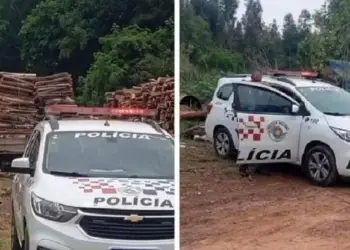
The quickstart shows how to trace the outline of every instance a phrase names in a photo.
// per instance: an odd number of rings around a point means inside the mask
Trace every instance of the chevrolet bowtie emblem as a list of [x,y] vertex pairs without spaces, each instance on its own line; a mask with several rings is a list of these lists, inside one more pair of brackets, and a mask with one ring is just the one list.
[[143,220],[143,216],[139,216],[135,214],[131,214],[133,215],[127,216],[125,217],[124,220],[129,221],[135,223],[139,222]]

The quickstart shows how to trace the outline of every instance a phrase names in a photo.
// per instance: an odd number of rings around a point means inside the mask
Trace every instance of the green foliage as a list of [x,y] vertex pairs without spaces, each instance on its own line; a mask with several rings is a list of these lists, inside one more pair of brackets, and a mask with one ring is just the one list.
[[41,75],[64,71],[71,73],[75,82],[79,79],[79,86],[74,86],[77,93],[79,102],[83,104],[100,104],[104,102],[104,91],[109,91],[115,88],[129,87],[153,77],[173,73],[174,56],[173,52],[174,42],[173,28],[174,4],[173,0],[126,0],[66,0],[62,1],[54,0],[0,0],[0,59],[0,65],[1,71],[29,71]]
[[202,72],[198,71],[194,71],[190,77],[188,74],[187,78],[185,78],[181,77],[181,92],[191,94],[195,96],[202,102],[208,102],[212,97],[214,90],[215,90],[218,79],[224,75],[218,72],[213,70],[214,71]]
[[231,14],[235,13],[237,1],[224,1],[223,5],[218,6],[215,1],[200,0],[196,0],[187,5],[183,4],[181,15],[181,53],[180,57],[181,71],[181,91],[186,93],[195,95],[203,101],[208,101],[212,95],[212,93],[220,76],[226,72],[240,72],[243,68],[244,61],[242,55],[225,47],[225,27],[229,27],[234,23]]
[[79,101],[91,105],[98,105],[104,103],[104,93],[108,91],[125,87],[129,87],[153,77],[165,75],[173,75],[173,50],[174,42],[171,38],[174,32],[171,26],[159,29],[153,32],[148,29],[143,29],[135,25],[121,29],[115,25],[110,35],[100,38],[102,49],[95,54],[95,61],[85,78],[80,78],[78,91],[81,93]]
[[37,6],[26,19],[21,29],[20,34],[22,42],[22,57],[27,64],[29,70],[40,71],[46,72],[57,68],[60,61],[64,58],[68,58],[76,48],[84,49],[91,34],[88,33],[88,21],[83,19],[83,11],[79,11],[79,1],[70,0],[64,1],[47,0],[40,2]]
[[243,58],[238,54],[223,48],[212,48],[212,49],[208,51],[208,52],[201,55],[198,61],[198,63],[201,68],[208,69],[216,69],[221,70],[227,72],[231,71],[238,72],[243,68]]
[[350,60],[350,0],[325,0],[325,4],[314,13],[310,13],[309,10],[303,9],[297,19],[290,13],[285,14],[283,26],[279,28],[275,20],[270,24],[265,24],[262,19],[263,11],[259,0],[244,0],[246,10],[240,21],[236,16],[238,0],[221,1],[211,0],[194,0],[182,5],[181,33],[182,37],[181,43],[182,47],[181,62],[186,69],[181,69],[181,90],[206,99],[211,98],[212,91],[215,87],[217,78],[228,72],[239,73],[245,73],[254,70],[264,70],[272,68],[290,70],[322,70],[325,66],[326,60],[331,58],[335,59]]

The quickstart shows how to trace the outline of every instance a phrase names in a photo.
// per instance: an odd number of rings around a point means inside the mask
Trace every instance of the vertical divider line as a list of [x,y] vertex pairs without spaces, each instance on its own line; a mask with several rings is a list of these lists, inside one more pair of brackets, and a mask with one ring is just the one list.
[[175,85],[174,112],[174,118],[175,146],[175,199],[175,240],[175,248],[176,250],[180,249],[180,117],[179,113],[180,107],[179,101],[180,91],[180,0],[174,0],[174,22],[175,26],[174,43],[175,46],[174,51]]

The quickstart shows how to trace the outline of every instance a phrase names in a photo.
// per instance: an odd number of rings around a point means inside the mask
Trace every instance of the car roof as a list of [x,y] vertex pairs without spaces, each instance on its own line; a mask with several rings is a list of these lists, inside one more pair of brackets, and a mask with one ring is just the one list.
[[[159,134],[163,134],[154,129],[151,125],[144,122],[139,121],[113,120],[108,120],[109,126],[105,126],[106,120],[101,120],[79,119],[66,119],[62,120],[57,120],[60,128],[54,131],[116,131],[125,131],[133,133]],[[41,121],[38,126],[40,126],[46,131],[52,131],[49,121]]]
[[219,79],[217,86],[219,89],[222,85],[230,83],[237,84],[237,83],[248,84],[256,85],[259,84],[266,82],[266,83],[270,83],[274,85],[278,85],[289,88],[306,87],[324,87],[335,86],[328,83],[315,79],[308,79],[301,77],[293,77],[287,76],[275,77],[267,75],[263,75],[261,83],[259,82],[252,82],[250,76],[242,77],[224,77]]
[[[334,86],[329,83],[316,79],[308,79],[301,77],[292,77],[288,76],[288,77],[283,76],[281,77],[263,77],[262,81],[270,82],[276,84],[283,86],[295,88],[302,87],[325,87]],[[281,80],[282,79],[286,79],[290,81],[291,83]]]

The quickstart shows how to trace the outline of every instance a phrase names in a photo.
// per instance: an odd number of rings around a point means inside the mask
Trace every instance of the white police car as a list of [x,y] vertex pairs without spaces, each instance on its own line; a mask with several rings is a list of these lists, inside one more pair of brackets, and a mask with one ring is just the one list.
[[299,165],[314,185],[328,186],[336,182],[338,176],[350,177],[350,93],[340,88],[316,79],[307,79],[303,77],[288,77],[284,76],[276,77],[254,75],[252,76],[240,76],[234,77],[221,78],[218,82],[213,98],[208,107],[208,115],[206,121],[205,128],[208,139],[213,142],[215,151],[222,158],[233,158],[240,164],[279,163],[290,163]]
[[[172,137],[151,120],[138,121],[116,120],[57,120],[52,118],[48,121],[39,122],[30,139],[22,158],[14,159],[8,172],[16,172],[13,182],[13,191],[12,250],[123,250],[174,250],[174,146]],[[114,109],[108,111],[114,114],[120,112],[135,116],[137,112]]]

